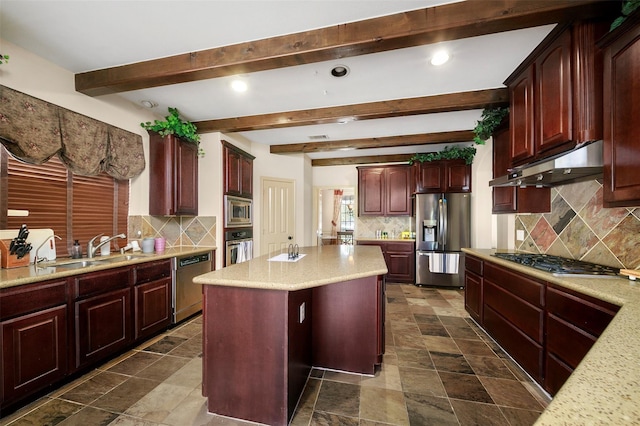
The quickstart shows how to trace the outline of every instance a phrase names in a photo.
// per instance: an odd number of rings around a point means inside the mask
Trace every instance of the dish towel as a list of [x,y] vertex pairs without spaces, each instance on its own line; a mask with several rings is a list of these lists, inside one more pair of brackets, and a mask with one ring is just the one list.
[[430,272],[435,273],[458,274],[459,257],[459,253],[429,253],[429,268]]

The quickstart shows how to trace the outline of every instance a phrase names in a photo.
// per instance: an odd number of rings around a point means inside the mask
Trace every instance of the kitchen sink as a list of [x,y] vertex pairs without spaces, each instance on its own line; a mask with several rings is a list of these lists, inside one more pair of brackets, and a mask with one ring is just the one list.
[[[52,265],[57,269],[62,269],[60,270],[69,269],[78,269],[87,267],[101,264],[101,261],[85,260],[78,261],[72,262],[67,262],[59,264]],[[50,264],[46,266],[51,266]]]
[[85,268],[90,266],[94,266],[112,263],[128,261],[146,257],[148,256],[131,254],[129,255],[124,255],[102,258],[99,257],[90,259],[69,259],[48,263],[39,264],[40,267],[54,267],[60,270],[75,269]]

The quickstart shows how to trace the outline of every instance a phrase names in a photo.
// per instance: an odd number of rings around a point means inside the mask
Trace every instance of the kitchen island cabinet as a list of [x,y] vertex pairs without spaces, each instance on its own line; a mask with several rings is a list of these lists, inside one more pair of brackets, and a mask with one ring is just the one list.
[[384,344],[384,275],[388,271],[379,247],[340,246],[301,247],[302,258],[295,261],[269,261],[267,255],[196,277],[193,282],[203,285],[204,298],[203,318],[203,394],[208,400],[208,410],[216,414],[273,425],[288,425],[312,367],[372,374],[381,361]]
[[380,246],[388,269],[388,273],[386,279],[390,282],[415,283],[415,241],[383,240],[365,240],[361,239],[357,241],[357,245],[369,245]]

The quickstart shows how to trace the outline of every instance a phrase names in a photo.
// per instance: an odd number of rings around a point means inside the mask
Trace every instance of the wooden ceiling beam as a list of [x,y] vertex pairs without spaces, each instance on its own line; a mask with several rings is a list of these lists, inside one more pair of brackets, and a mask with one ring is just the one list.
[[499,88],[440,95],[383,101],[352,105],[275,113],[195,122],[199,133],[216,132],[236,132],[271,129],[320,124],[336,123],[345,118],[352,120],[364,120],[424,114],[479,109],[501,106],[509,106],[509,96],[507,88]]
[[501,0],[497,1],[465,1],[391,15],[286,35],[203,50],[81,73],[75,75],[75,90],[90,96],[95,96],[267,70],[392,50],[439,42],[555,23],[582,17],[601,16],[603,9],[617,3],[598,0]]
[[357,139],[332,141],[288,144],[270,145],[270,154],[309,153],[346,150],[354,149],[385,148],[393,147],[422,145],[446,143],[471,142],[476,134],[471,130],[463,130],[459,131],[455,131],[383,137],[377,137]]
[[393,155],[362,156],[358,157],[331,158],[323,159],[312,159],[311,167],[328,166],[350,165],[365,164],[390,163],[404,163],[409,161],[414,154],[397,154]]

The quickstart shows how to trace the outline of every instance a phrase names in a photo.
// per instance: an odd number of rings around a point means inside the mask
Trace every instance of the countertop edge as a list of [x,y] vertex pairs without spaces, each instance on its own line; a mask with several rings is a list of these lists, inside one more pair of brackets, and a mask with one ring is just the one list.
[[640,320],[640,284],[623,277],[599,279],[595,278],[572,278],[556,277],[551,274],[491,256],[494,253],[507,250],[483,249],[462,249],[466,253],[554,284],[621,306],[619,311],[585,357],[537,420],[536,425],[579,424],[634,424],[640,417],[640,368],[637,367],[640,350],[640,335],[637,331],[637,325]]

